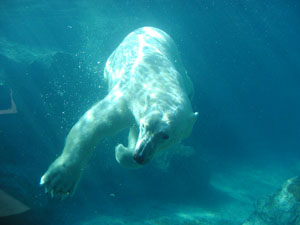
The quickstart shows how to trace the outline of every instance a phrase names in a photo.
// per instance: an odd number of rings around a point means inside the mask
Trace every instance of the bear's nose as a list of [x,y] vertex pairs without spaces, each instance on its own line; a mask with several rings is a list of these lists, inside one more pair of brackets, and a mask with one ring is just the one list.
[[137,163],[142,165],[146,163],[144,162],[146,162],[144,157],[143,154],[142,154],[138,152],[136,153],[135,153],[133,157],[134,159]]
[[139,164],[143,165],[150,161],[154,153],[154,148],[155,150],[153,135],[145,135],[145,137],[143,137],[139,140],[137,142],[133,155],[133,159]]

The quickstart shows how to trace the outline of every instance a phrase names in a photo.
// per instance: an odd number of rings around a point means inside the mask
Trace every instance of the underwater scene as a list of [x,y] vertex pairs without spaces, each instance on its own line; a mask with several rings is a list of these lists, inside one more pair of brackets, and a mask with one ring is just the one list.
[[300,0],[276,0],[270,1],[248,0],[6,0],[0,0],[0,225],[36,225],[216,225],[300,225]]

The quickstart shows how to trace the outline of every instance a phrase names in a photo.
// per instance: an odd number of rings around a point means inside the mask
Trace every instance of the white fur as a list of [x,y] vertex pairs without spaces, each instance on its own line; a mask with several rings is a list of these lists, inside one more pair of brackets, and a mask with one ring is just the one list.
[[107,60],[104,75],[109,85],[109,94],[85,113],[73,127],[67,137],[63,152],[50,166],[46,173],[41,177],[41,183],[51,195],[64,197],[74,192],[84,167],[96,144],[102,138],[116,133],[125,128],[130,128],[127,148],[120,144],[116,147],[116,159],[122,166],[133,168],[142,166],[133,160],[133,152],[145,138],[154,136],[156,131],[162,129],[171,137],[166,140],[156,138],[154,142],[155,148],[155,154],[162,151],[179,142],[189,135],[197,115],[192,110],[190,99],[193,93],[193,86],[181,62],[178,51],[172,39],[164,32],[158,29],[150,27],[143,27],[129,34]]

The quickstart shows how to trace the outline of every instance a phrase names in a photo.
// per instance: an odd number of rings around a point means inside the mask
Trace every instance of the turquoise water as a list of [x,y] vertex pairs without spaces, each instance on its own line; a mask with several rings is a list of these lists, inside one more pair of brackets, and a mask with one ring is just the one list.
[[[300,4],[297,0],[285,1],[281,0],[269,2],[256,0],[228,1],[172,1],[166,0],[132,1],[33,1],[1,0],[0,5],[0,189],[6,193],[0,196],[0,224],[203,224],[230,225],[241,224],[253,212],[255,201],[276,191],[287,178],[300,174],[300,117]],[[65,138],[72,126],[86,110],[107,94],[107,86],[102,76],[106,59],[128,33],[141,26],[154,26],[167,32],[174,40],[181,54],[183,62],[194,85],[195,93],[192,102],[193,108],[199,115],[190,137],[183,142],[191,147],[189,153],[166,157],[139,170],[126,170],[118,165],[114,157],[115,144],[127,142],[126,132],[102,141],[91,158],[73,198],[60,201],[49,198],[39,186],[39,179],[53,160],[61,153]],[[7,194],[24,205],[20,205],[4,198]],[[22,212],[25,204],[29,210]]]

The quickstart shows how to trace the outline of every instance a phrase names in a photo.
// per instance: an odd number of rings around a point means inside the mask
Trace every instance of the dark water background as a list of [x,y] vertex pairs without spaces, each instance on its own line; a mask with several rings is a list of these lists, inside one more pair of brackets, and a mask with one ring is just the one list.
[[[131,0],[105,1],[34,1],[0,0],[0,82],[12,90],[18,113],[9,115],[0,115],[0,188],[32,207],[31,215],[25,218],[33,224],[72,224],[89,219],[99,214],[140,219],[151,217],[150,204],[158,213],[162,204],[179,204],[196,205],[206,208],[222,208],[229,197],[210,186],[210,177],[217,171],[231,169],[237,170],[246,164],[261,168],[272,166],[288,169],[292,162],[299,161],[300,137],[300,2],[295,0],[260,1],[256,0],[227,1],[209,0],[197,1],[163,0],[135,1]],[[98,146],[89,164],[73,199],[62,202],[50,200],[39,186],[40,177],[62,149],[66,135],[72,126],[86,110],[106,95],[106,85],[101,77],[106,59],[128,33],[141,26],[154,26],[167,32],[176,42],[187,70],[194,84],[195,94],[192,102],[194,110],[200,112],[192,134],[184,143],[196,149],[193,157],[174,158],[167,171],[163,172],[152,165],[138,171],[129,171],[119,167],[114,158],[114,146],[120,142],[126,142],[126,133],[103,141]],[[7,106],[7,100],[2,95],[0,105]],[[291,169],[290,176],[300,172]]]

